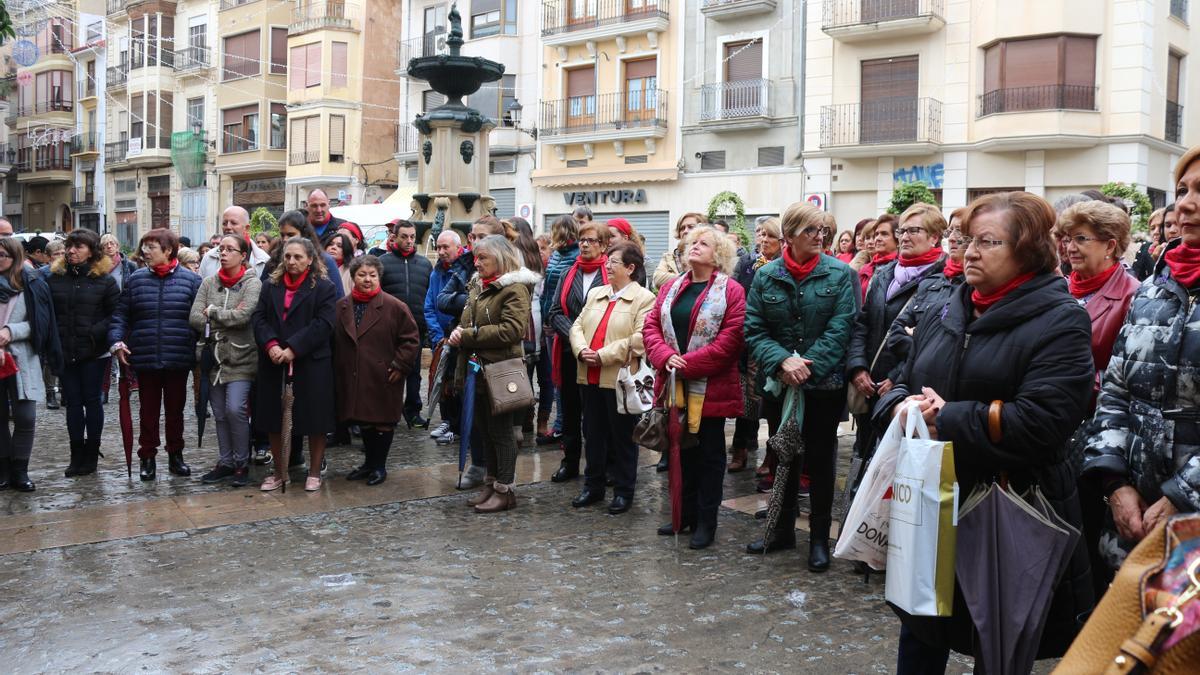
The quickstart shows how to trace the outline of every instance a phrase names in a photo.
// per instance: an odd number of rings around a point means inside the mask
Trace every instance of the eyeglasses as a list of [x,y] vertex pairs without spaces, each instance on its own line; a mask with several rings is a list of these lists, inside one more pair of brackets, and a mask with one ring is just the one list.
[[830,235],[831,230],[825,227],[809,226],[800,231],[802,235],[810,238],[818,236],[823,239]]
[[1063,236],[1058,238],[1059,242],[1065,245],[1073,242],[1078,247],[1084,247],[1088,242],[1095,241],[1100,241],[1100,239],[1096,237],[1091,237],[1084,235],[1077,235],[1075,236]]
[[960,241],[961,245],[965,247],[970,247],[973,243],[979,251],[986,251],[1008,243],[1006,240],[997,240],[985,239],[968,236],[963,236]]
[[902,236],[907,235],[911,237],[925,232],[924,228],[913,226],[915,227],[911,227],[901,228],[896,231],[897,236]]
[[579,244],[595,245],[599,243],[600,240],[597,238],[580,238],[578,241]]

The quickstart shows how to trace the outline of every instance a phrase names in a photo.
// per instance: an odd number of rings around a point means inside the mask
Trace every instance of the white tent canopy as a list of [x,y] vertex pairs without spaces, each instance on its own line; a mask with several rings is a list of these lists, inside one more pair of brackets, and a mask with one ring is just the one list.
[[341,206],[334,207],[329,210],[335,217],[355,223],[363,228],[376,225],[386,225],[397,218],[404,219],[411,218],[412,210],[409,203],[390,203]]

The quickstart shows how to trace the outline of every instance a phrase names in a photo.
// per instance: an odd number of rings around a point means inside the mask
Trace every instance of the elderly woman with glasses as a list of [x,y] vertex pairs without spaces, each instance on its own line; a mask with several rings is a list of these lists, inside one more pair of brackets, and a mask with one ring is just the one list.
[[963,207],[952,212],[946,235],[948,254],[941,273],[929,275],[922,279],[908,304],[892,324],[888,333],[886,349],[900,362],[904,361],[910,353],[915,330],[927,312],[940,310],[956,288],[964,282],[963,260],[966,250],[961,229],[961,216],[967,209]]

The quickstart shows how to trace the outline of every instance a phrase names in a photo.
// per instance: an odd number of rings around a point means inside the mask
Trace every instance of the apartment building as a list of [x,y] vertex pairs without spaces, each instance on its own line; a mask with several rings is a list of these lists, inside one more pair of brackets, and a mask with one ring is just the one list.
[[1200,106],[1200,93],[1187,86],[1190,55],[1200,53],[1200,36],[1189,27],[1188,0],[1136,1],[829,0],[808,10],[804,154],[808,192],[822,194],[844,229],[887,208],[895,184],[922,179],[935,190],[947,212],[989,192],[1022,189],[1053,199],[1112,181],[1138,184],[1157,206],[1171,200],[1171,169],[1186,147],[1200,142],[1198,125],[1186,122],[1183,111]]
[[401,30],[401,4],[390,0],[314,0],[295,4],[288,28],[287,121],[288,144],[285,205],[289,208],[302,206],[310,190],[322,187],[334,205],[370,203],[383,199],[394,190],[399,179],[392,140],[396,131],[396,105],[401,89],[392,59],[399,49]]
[[800,198],[803,184],[800,156],[802,145],[801,121],[804,85],[804,0],[689,0],[683,22],[690,38],[683,46],[681,178],[677,210],[703,211],[712,195],[731,190],[744,201],[748,228],[752,229],[754,216],[777,215],[787,204]]
[[75,46],[75,10],[73,4],[65,0],[20,0],[7,5],[18,35],[12,46],[12,58],[17,67],[15,82],[15,106],[10,104],[6,121],[9,128],[9,139],[18,190],[9,193],[21,195],[20,214],[6,208],[6,213],[17,216],[13,222],[28,231],[68,230],[73,226],[72,203],[73,167],[71,149],[75,126],[75,70],[71,53]]
[[[515,0],[463,0],[457,3],[463,22],[465,43],[462,53],[505,64],[505,74],[500,82],[486,84],[465,101],[497,123],[490,133],[489,189],[501,217],[525,214],[526,219],[531,217],[535,191],[529,178],[536,165],[536,136],[534,132],[540,95],[541,48],[539,31],[542,21],[541,6],[535,2],[519,2]],[[405,3],[403,41],[399,46],[395,72],[401,81],[399,123],[396,128],[395,158],[399,166],[399,191],[403,196],[417,192],[418,132],[411,122],[416,116],[444,103],[444,99],[425,82],[408,78],[407,66],[411,58],[445,53],[449,27],[448,20],[450,1],[409,0]]]
[[14,168],[16,153],[15,145],[10,142],[10,127],[8,123],[10,111],[16,106],[16,66],[12,58],[12,41],[8,41],[4,45],[0,45],[0,118],[6,122],[0,125],[0,196],[0,214],[14,222],[19,227],[21,210],[21,190],[16,180]]
[[76,21],[74,25],[76,47],[73,51],[76,89],[75,132],[71,142],[71,156],[73,167],[72,196],[70,204],[74,220],[68,228],[81,227],[97,232],[107,232],[104,211],[106,188],[104,165],[103,140],[105,132],[107,101],[105,94],[106,34],[105,5],[97,0],[93,6],[82,2],[77,4]]
[[667,248],[673,215],[687,210],[679,192],[679,130],[680,91],[671,87],[681,80],[679,59],[687,58],[681,38],[684,28],[685,4],[680,0],[544,0],[542,23],[543,66],[541,95],[535,119],[540,149],[538,168],[532,174],[537,192],[535,214],[544,225],[579,205],[589,206],[599,219],[624,216],[646,237],[648,259],[652,260]]

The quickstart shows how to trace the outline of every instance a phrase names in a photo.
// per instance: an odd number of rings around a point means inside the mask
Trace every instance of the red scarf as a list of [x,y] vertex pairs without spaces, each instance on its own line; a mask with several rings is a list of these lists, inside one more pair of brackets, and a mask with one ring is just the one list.
[[899,265],[906,267],[917,267],[931,264],[937,261],[941,257],[943,252],[940,248],[935,247],[923,254],[908,257],[900,256]]
[[1097,274],[1091,277],[1082,277],[1077,271],[1072,271],[1069,277],[1069,288],[1070,292],[1075,298],[1080,299],[1092,295],[1105,285],[1117,271],[1121,267],[1118,263],[1114,263],[1108,269]]
[[846,253],[840,253],[835,256],[837,259],[848,264],[852,261],[856,254],[852,252]]
[[[454,263],[453,261],[450,262],[440,261],[440,265],[444,270],[448,270]],[[464,248],[460,247],[458,251],[456,258],[461,257],[466,251]]]
[[963,266],[961,262],[957,262],[952,258],[947,258],[947,260],[943,270],[943,274],[948,280],[963,273]]
[[783,254],[784,266],[794,279],[797,284],[802,283],[813,270],[819,261],[821,256],[817,255],[812,256],[809,260],[803,263],[796,262],[792,257],[790,251],[790,247],[784,247]]
[[991,294],[985,295],[981,294],[977,289],[972,292],[971,299],[975,307],[982,313],[1001,300],[1014,290],[1035,277],[1034,271],[1026,274],[1019,275]]
[[356,302],[365,304],[378,295],[381,291],[381,287],[377,286],[373,291],[367,292],[361,292],[356,287],[351,290],[352,299]]
[[405,258],[412,256],[416,251],[416,247],[413,248],[406,252],[400,249],[399,245],[393,242],[388,248],[390,252],[398,256]]
[[233,275],[227,275],[223,267],[218,270],[218,277],[224,288],[231,288],[243,278],[247,271],[247,267],[243,266]]
[[309,273],[309,269],[305,269],[298,277],[294,278],[290,274],[285,273],[282,278],[283,283],[287,291],[294,293],[299,289],[301,285],[306,279]]
[[178,258],[169,261],[169,262],[159,265],[151,266],[150,268],[154,274],[160,277],[164,277],[171,273],[179,264]]
[[[576,317],[570,317],[568,313],[568,298],[573,281],[577,272],[581,271],[585,274],[600,272],[603,285],[608,283],[608,273],[606,268],[607,256],[603,255],[590,261],[577,257],[572,265],[563,276],[560,282],[560,305],[564,315],[573,320]],[[561,386],[562,348],[562,336],[555,334],[552,357],[552,379],[556,386]],[[584,289],[585,298],[589,289]]]
[[[607,330],[609,320],[614,308],[618,301],[614,299],[610,301],[606,310],[592,337],[589,348],[595,351],[599,351],[604,346]],[[599,385],[602,367],[589,365],[587,369],[587,382],[591,385]]]
[[481,277],[481,288],[485,288],[489,285],[497,281],[500,275],[496,274],[488,277]]
[[875,254],[870,262],[873,268],[876,268],[892,261],[896,259],[898,254],[895,252],[887,254]]
[[1167,251],[1163,256],[1173,277],[1186,288],[1193,288],[1200,279],[1200,247],[1195,248],[1182,244]]

